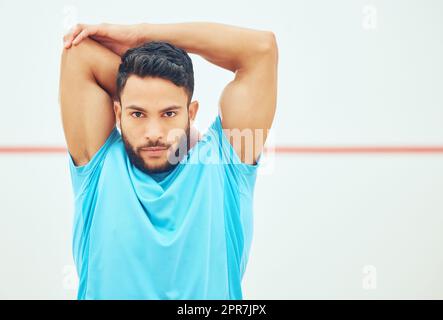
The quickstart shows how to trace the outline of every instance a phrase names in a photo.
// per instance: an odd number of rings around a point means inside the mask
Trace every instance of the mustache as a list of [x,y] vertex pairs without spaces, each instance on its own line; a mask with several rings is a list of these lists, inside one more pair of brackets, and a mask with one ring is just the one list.
[[178,143],[179,145],[183,143],[189,144],[188,140],[189,138],[189,129],[188,127],[188,131],[186,134],[179,136],[174,137],[173,141],[170,141],[170,143],[163,143],[162,141],[158,140],[154,142],[150,141],[145,145],[139,147],[139,149],[149,148],[156,147],[169,149],[170,148],[175,144],[173,143]]
[[[174,143],[165,144],[160,141],[155,141],[157,142],[151,142],[143,146],[139,147],[139,149],[155,147],[167,148],[168,150]],[[175,139],[176,144],[177,143],[182,143],[186,141],[187,142],[188,135],[185,135]]]
[[139,149],[155,147],[168,148],[171,146],[169,145],[158,142],[155,143],[150,143],[146,145],[140,147]]

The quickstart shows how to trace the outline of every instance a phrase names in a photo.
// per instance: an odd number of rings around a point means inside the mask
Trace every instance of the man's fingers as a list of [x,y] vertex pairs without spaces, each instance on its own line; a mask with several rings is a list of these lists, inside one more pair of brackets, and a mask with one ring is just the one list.
[[91,25],[92,26],[85,27],[75,38],[72,43],[73,45],[77,45],[79,43],[84,39],[88,37],[92,36],[99,33],[98,32],[99,30],[97,26]]
[[79,43],[84,39],[87,37],[95,35],[99,36],[103,34],[104,34],[105,31],[103,27],[107,24],[98,25],[94,25],[78,24],[72,28],[72,32],[69,33],[64,36],[64,44],[65,48],[69,48],[73,45],[77,45]]
[[76,38],[86,27],[86,25],[81,24],[77,24],[73,29],[73,30],[71,34],[70,40],[72,43],[72,40]]
[[72,45],[72,41],[85,29],[86,25],[80,24],[76,24],[71,30],[65,37],[65,47],[68,48]]
[[72,42],[73,45],[76,45],[85,38],[88,37],[89,31],[88,29],[85,29],[81,31],[75,38]]

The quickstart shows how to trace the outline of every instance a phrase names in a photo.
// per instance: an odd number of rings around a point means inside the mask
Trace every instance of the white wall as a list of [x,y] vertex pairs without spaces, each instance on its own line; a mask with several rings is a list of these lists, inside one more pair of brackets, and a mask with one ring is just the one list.
[[[91,23],[108,22],[113,23],[210,21],[275,31],[279,46],[279,78],[278,111],[275,119],[273,144],[291,146],[443,145],[443,2],[436,0],[390,0],[218,1],[114,1],[26,1],[0,0],[0,76],[1,107],[0,146],[37,145],[65,146],[58,104],[59,61],[64,27],[75,16],[79,22]],[[271,167],[259,174],[256,191],[254,241],[243,285],[245,299],[364,298],[443,298],[443,153],[417,154],[307,154],[277,154]],[[0,298],[72,299],[77,295],[72,280],[71,236],[73,205],[67,158],[64,153],[44,154],[8,154],[0,152]],[[195,97],[200,103],[197,125],[202,130],[216,114],[219,95],[225,84],[233,78],[230,73],[210,64],[193,54],[196,82]],[[376,280],[376,288],[363,286],[371,280]],[[369,267],[369,275],[362,271]]]

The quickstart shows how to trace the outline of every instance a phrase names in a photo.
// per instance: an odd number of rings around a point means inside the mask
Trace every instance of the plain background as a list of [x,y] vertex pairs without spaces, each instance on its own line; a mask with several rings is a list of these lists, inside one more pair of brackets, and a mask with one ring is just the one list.
[[[443,145],[443,2],[438,0],[382,0],[215,1],[34,1],[0,0],[0,78],[1,106],[0,146],[65,146],[58,102],[59,67],[63,33],[71,22],[98,23],[162,23],[208,21],[272,31],[276,34],[279,47],[279,74],[278,105],[270,145],[287,146],[368,146]],[[315,154],[294,153],[276,155],[258,176],[255,197],[255,233],[243,286],[245,299],[376,299],[443,298],[443,154]],[[71,248],[73,201],[66,153],[40,154],[0,154],[0,299],[74,299],[77,295]],[[195,73],[195,98],[200,102],[197,126],[203,131],[216,115],[219,94],[234,75],[192,54]]]

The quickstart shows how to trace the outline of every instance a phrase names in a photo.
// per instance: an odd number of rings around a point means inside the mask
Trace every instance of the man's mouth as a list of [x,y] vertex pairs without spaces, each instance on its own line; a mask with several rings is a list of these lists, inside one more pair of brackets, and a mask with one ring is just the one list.
[[146,148],[141,148],[141,152],[144,154],[145,154],[150,157],[158,157],[162,155],[168,148],[166,147],[150,147]]

